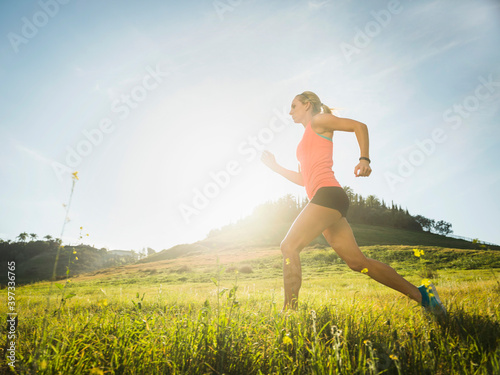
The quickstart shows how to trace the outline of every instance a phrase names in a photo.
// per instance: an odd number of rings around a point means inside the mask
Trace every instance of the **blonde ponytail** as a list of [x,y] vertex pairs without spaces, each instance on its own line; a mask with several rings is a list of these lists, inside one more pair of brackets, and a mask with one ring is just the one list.
[[332,109],[334,108],[331,108],[326,105],[322,103],[321,104],[321,108],[323,113],[327,113],[332,114]]
[[296,96],[303,104],[310,103],[311,103],[312,107],[312,112],[313,116],[319,113],[327,113],[331,114],[334,109],[322,103],[318,96],[314,93],[310,91],[306,91]]

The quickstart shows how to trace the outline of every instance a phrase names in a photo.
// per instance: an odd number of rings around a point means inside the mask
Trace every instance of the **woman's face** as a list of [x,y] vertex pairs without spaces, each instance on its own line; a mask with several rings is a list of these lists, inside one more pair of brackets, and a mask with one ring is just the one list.
[[293,121],[296,123],[301,123],[309,109],[310,105],[307,105],[303,104],[297,97],[292,101],[291,108],[290,113],[289,113],[292,117]]

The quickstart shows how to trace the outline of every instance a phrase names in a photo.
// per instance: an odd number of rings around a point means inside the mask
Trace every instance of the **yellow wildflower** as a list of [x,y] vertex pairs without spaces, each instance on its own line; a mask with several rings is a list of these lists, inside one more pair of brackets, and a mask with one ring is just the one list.
[[76,254],[78,252],[75,250],[74,249],[73,254]]
[[396,355],[392,354],[388,357],[391,357],[389,358],[395,361],[399,360],[398,359],[398,357]]
[[78,171],[76,171],[72,173],[73,179],[78,180],[79,180],[78,173]]
[[360,271],[360,272],[364,274],[368,273],[368,269],[366,268],[365,268]]
[[291,259],[287,258],[285,260],[286,265],[289,265],[290,264],[290,260]]
[[417,249],[413,249],[414,253],[414,255],[417,257],[421,257],[419,256],[424,255],[424,251],[422,250]]
[[284,344],[287,345],[293,345],[293,343],[292,339],[288,336],[284,336],[283,341]]
[[78,260],[78,257],[75,257],[75,260]]
[[422,285],[423,285],[427,288],[429,288],[431,283],[429,279],[423,279],[422,281]]

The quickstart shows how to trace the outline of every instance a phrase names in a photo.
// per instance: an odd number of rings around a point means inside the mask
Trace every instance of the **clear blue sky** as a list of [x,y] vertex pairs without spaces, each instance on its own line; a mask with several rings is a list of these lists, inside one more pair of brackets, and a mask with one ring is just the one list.
[[79,173],[63,241],[77,243],[80,226],[88,236],[87,243],[112,249],[139,249],[148,246],[158,250],[204,238],[208,231],[247,216],[256,205],[289,193],[305,198],[304,190],[267,169],[256,157],[264,147],[274,153],[279,163],[296,170],[295,150],[304,129],[285,118],[293,96],[307,89],[316,92],[324,103],[339,109],[338,116],[354,118],[369,125],[373,174],[368,178],[354,178],[353,171],[360,153],[353,133],[339,133],[334,135],[334,170],[340,183],[367,197],[370,193],[408,208],[411,214],[452,222],[455,234],[500,243],[498,194],[500,149],[500,4],[496,1],[409,1],[227,1],[89,1],[84,0],[1,1],[0,6],[0,211],[0,239],[13,239],[22,232],[59,237],[71,188],[71,170]]

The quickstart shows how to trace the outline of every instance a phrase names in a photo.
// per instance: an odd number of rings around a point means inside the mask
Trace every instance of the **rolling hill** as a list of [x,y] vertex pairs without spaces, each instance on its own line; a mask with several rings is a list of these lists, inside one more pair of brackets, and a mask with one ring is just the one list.
[[[277,202],[265,204],[256,208],[253,214],[235,223],[211,231],[205,239],[189,244],[180,244],[153,254],[137,261],[120,253],[91,247],[86,245],[68,246],[61,250],[57,270],[57,278],[73,277],[78,274],[99,275],[127,274],[145,270],[151,274],[167,269],[171,272],[183,273],[195,264],[203,266],[214,263],[216,257],[224,264],[239,264],[267,257],[280,257],[279,245],[301,208],[301,204],[287,196]],[[372,247],[392,248],[405,247],[433,247],[482,251],[493,251],[500,250],[500,246],[491,246],[423,231],[420,226],[414,230],[393,227],[398,225],[398,218],[409,223],[411,228],[416,223],[409,213],[395,206],[391,209],[379,205],[377,210],[365,204],[359,206],[359,197],[353,200],[358,202],[357,209],[352,211],[358,214],[358,219],[369,220],[378,217],[392,217],[392,221],[387,219],[385,226],[356,223],[350,223],[359,246],[363,248]],[[0,243],[0,261],[16,260],[17,278],[19,283],[27,283],[51,279],[59,244],[55,242],[34,241],[27,243]],[[310,246],[325,249],[331,248],[321,235],[311,242]],[[2,286],[7,284],[2,280]]]

